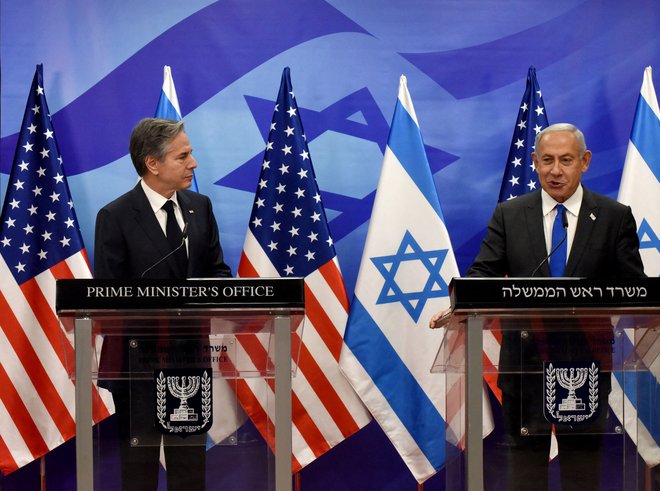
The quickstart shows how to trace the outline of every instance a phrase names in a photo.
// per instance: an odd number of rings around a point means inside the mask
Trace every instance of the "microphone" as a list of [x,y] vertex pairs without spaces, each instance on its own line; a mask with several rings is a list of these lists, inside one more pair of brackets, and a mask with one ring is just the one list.
[[551,256],[564,242],[567,238],[568,224],[568,220],[565,208],[562,212],[562,225],[564,229],[564,235],[560,242],[553,248],[550,252],[533,271],[530,277],[534,277],[538,271],[543,265],[543,264],[547,262]]
[[184,227],[181,234],[181,243],[175,248],[170,252],[150,266],[140,275],[140,279],[143,279],[146,274],[157,266],[164,262],[178,251],[183,247],[188,236],[188,222],[184,222]]

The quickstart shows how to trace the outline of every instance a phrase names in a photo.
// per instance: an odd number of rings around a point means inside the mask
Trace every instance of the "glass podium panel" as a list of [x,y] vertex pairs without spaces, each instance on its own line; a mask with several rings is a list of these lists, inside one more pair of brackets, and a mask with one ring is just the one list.
[[[298,354],[291,353],[292,337],[302,336],[304,320],[303,280],[295,279],[293,288],[288,280],[215,280],[170,282],[169,287],[204,288],[234,292],[231,302],[205,299],[204,306],[187,298],[159,299],[162,308],[109,297],[102,301],[85,302],[84,294],[108,287],[108,282],[89,280],[58,283],[58,311],[68,338],[74,337],[75,349],[66,361],[70,376],[76,380],[77,400],[77,440],[87,441],[86,432],[89,427],[89,445],[85,448],[77,447],[78,489],[118,489],[122,481],[131,480],[138,486],[149,487],[160,473],[159,483],[172,482],[182,489],[205,482],[205,489],[270,490],[291,489],[291,441],[290,381],[296,367]],[[267,415],[256,428],[242,409],[241,403],[257,405]],[[274,295],[267,299],[236,298],[236,291],[252,291],[272,286]],[[91,429],[91,419],[100,420],[99,395],[105,411],[116,413]],[[276,459],[275,448],[285,448],[289,449]],[[159,460],[165,463],[166,470],[157,464]]]
[[[615,298],[611,303],[600,300],[597,308],[591,303],[581,306],[574,298],[571,305],[551,303],[528,305],[483,300],[467,306],[457,295],[453,300],[454,309],[432,369],[446,380],[446,489],[496,490],[519,489],[608,489],[635,490],[654,489],[649,463],[660,461],[658,445],[660,414],[659,386],[660,366],[660,293],[657,279],[645,279],[642,283],[646,295],[642,297]],[[548,282],[516,280],[518,286],[548,287]],[[484,280],[498,284],[499,289],[512,287],[513,280]],[[485,281],[464,279],[460,282]]]

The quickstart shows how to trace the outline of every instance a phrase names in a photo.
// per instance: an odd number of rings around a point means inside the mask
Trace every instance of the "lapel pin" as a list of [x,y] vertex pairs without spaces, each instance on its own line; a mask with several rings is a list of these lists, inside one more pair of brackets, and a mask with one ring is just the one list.
[[194,214],[194,210],[190,209],[189,211],[188,209],[189,214]]
[[596,216],[592,213],[591,212],[590,217],[592,220],[593,221],[597,220],[596,219]]

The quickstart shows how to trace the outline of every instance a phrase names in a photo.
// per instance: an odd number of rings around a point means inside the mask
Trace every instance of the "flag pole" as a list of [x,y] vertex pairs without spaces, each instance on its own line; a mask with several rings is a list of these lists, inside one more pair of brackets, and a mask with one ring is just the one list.
[[41,457],[40,458],[40,490],[42,491],[46,491],[46,459],[45,455]]

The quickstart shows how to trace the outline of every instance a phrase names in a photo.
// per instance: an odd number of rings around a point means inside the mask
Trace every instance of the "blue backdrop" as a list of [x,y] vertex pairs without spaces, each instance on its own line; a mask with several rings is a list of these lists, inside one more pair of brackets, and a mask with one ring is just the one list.
[[[140,118],[153,115],[161,91],[163,64],[171,65],[180,105],[199,165],[196,172],[200,191],[212,197],[228,264],[236,271],[256,186],[259,166],[283,67],[291,66],[292,80],[349,295],[352,295],[401,73],[406,74],[460,270],[465,272],[475,255],[497,197],[528,67],[534,64],[550,123],[573,122],[583,130],[595,158],[583,182],[593,190],[616,197],[633,116],[645,65],[660,67],[660,3],[656,0],[476,0],[361,0],[221,0],[142,0],[138,2],[110,2],[99,0],[68,0],[63,2],[23,1],[1,3],[1,84],[0,199],[4,194],[29,87],[37,63],[44,63],[44,83],[56,133],[88,253],[93,257],[94,218],[99,208],[135,185],[136,176],[126,150],[130,130]],[[384,438],[370,427],[323,459],[335,459],[345,446],[369,445]],[[391,482],[407,478],[405,468],[396,464],[386,472]]]

